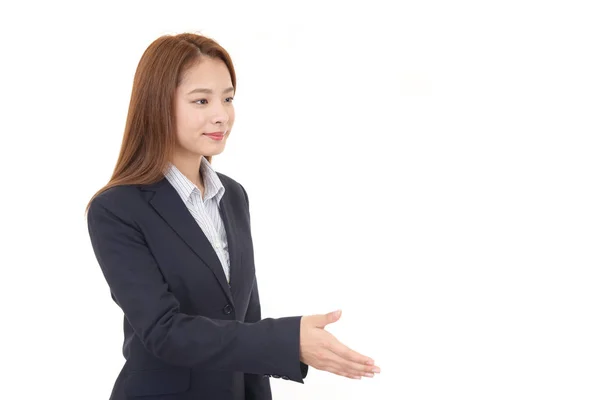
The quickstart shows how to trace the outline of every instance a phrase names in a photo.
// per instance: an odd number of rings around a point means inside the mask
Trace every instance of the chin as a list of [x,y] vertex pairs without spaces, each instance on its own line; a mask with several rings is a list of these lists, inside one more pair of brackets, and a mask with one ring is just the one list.
[[218,149],[210,149],[212,150],[202,152],[201,154],[205,156],[205,157],[214,156],[221,154],[225,150],[224,146]]

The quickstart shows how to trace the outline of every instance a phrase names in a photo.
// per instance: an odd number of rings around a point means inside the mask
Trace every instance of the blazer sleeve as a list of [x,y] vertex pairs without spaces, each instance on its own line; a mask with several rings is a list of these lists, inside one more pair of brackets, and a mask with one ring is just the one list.
[[[272,398],[270,383],[268,376],[247,373],[244,375],[245,393],[245,400],[271,400]],[[245,322],[252,323],[257,322],[261,320],[261,311],[257,283],[255,278],[251,294],[250,301],[245,320]]]
[[101,195],[95,198],[88,211],[88,228],[93,250],[115,301],[123,311],[128,321],[148,351],[169,364],[181,366],[193,366],[215,370],[241,371],[254,374],[285,374],[292,380],[302,383],[302,375],[298,367],[300,316],[275,319],[265,319],[251,323],[232,320],[218,320],[196,315],[189,315],[180,311],[180,304],[168,287],[138,225],[117,199],[107,198]]
[[[245,376],[245,395],[247,400],[268,400],[272,399],[269,378],[259,375],[246,373]],[[261,320],[261,310],[260,299],[257,280],[255,279],[252,290],[249,305],[247,312],[245,321],[251,323],[257,322]],[[304,379],[307,375],[308,369],[308,365],[299,361],[300,376]],[[241,185],[246,201],[248,216],[250,215],[249,208],[249,202],[246,190]]]

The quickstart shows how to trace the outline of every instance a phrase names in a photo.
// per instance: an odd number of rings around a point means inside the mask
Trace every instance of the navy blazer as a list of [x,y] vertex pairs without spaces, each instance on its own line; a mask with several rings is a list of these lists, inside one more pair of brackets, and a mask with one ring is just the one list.
[[93,249],[114,300],[124,312],[124,337],[123,354],[126,361],[114,384],[110,399],[122,400],[148,396],[152,399],[203,399],[216,400],[271,399],[270,376],[303,383],[308,367],[299,360],[300,316],[274,319],[262,319],[255,269],[247,192],[239,183],[223,174],[217,173],[226,190],[219,206],[226,231],[230,258],[230,281],[229,285],[214,249],[175,190],[165,178],[153,185],[130,185],[113,187],[93,199],[88,212],[88,227]]

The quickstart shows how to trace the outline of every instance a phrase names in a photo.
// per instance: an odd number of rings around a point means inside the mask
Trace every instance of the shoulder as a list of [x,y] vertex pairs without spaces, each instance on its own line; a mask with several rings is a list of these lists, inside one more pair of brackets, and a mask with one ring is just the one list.
[[215,171],[221,182],[226,189],[227,189],[231,187],[241,187],[240,183],[239,183],[235,180],[227,175],[223,174],[223,173]]
[[122,220],[129,220],[135,214],[137,209],[139,209],[140,203],[143,199],[143,192],[138,185],[122,185],[112,187],[100,193],[91,201],[88,212],[88,219],[94,215],[109,214]]
[[248,196],[246,191],[244,187],[239,182],[228,176],[220,172],[216,172],[219,178],[225,189],[226,194],[228,192],[234,196],[231,197],[238,198],[243,198],[246,203],[248,203]]
[[102,192],[95,197],[90,205],[99,204],[109,207],[126,205],[128,203],[134,202],[142,200],[142,192],[138,185],[121,185],[112,187]]

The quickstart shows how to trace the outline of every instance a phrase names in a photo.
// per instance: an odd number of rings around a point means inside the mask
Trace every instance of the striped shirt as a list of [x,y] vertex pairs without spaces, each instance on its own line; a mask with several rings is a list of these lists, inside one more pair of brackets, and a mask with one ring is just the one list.
[[206,236],[218,256],[225,273],[228,283],[230,280],[230,270],[228,246],[225,228],[219,212],[219,203],[224,194],[225,189],[213,168],[206,159],[202,156],[200,168],[205,188],[203,199],[199,188],[178,170],[173,164],[169,164],[165,177],[175,189],[185,204],[187,208]]

